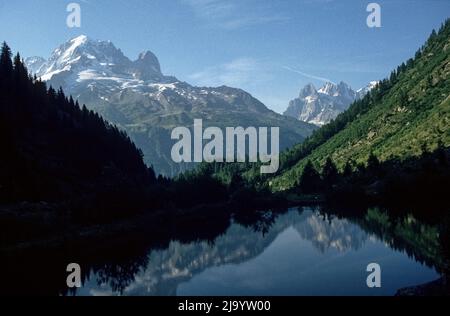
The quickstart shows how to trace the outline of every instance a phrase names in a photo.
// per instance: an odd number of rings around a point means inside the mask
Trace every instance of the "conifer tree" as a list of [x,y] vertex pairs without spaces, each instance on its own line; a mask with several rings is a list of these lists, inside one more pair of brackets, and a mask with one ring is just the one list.
[[2,45],[0,57],[0,76],[3,77],[7,77],[11,75],[12,73],[13,67],[11,59],[12,54],[11,50],[5,41]]
[[336,183],[338,176],[338,172],[336,166],[330,157],[328,157],[323,168],[322,173],[322,178],[326,187],[329,189],[330,188]]
[[318,173],[313,164],[309,159],[306,165],[300,178],[300,188],[301,192],[306,193],[316,193],[320,190],[321,180],[319,173]]

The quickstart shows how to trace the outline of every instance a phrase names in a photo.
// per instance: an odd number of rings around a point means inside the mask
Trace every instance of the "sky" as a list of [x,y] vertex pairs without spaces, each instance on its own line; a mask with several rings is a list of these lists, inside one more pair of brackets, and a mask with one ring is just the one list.
[[[156,54],[166,75],[172,75],[193,85],[210,86],[226,85],[243,89],[249,92],[275,111],[281,113],[287,108],[289,100],[297,97],[301,88],[310,82],[319,87],[327,81],[334,82],[345,81],[357,90],[372,81],[382,79],[401,63],[414,55],[415,51],[424,43],[434,27],[438,28],[445,19],[450,17],[450,0],[221,0],[0,0],[0,41],[6,41],[14,51],[19,51],[23,57],[38,56],[48,58],[52,51],[65,41],[82,34],[98,40],[110,40],[133,61],[141,51],[150,50]],[[69,13],[65,10],[71,1],[81,5],[81,28],[69,28],[65,22]],[[369,3],[376,1],[381,7],[381,28],[368,28],[366,21],[369,14],[366,10]]]

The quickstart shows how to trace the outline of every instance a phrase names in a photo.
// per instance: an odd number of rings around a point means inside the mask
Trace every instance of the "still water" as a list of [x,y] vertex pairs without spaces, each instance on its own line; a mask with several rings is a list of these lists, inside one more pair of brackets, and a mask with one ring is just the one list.
[[[430,282],[440,277],[439,267],[442,263],[439,246],[439,232],[435,227],[423,224],[412,216],[405,216],[394,220],[380,209],[369,209],[364,216],[349,218],[325,214],[315,209],[306,207],[290,209],[282,214],[265,213],[255,220],[240,221],[235,220],[219,235],[211,240],[180,241],[172,240],[165,247],[151,248],[135,259],[126,260],[126,265],[98,265],[88,273],[82,288],[71,295],[186,295],[190,296],[205,295],[250,295],[254,296],[275,295],[394,295],[398,289]],[[366,279],[369,274],[366,270],[368,263],[378,263],[381,267],[381,288],[372,289],[367,287]]]

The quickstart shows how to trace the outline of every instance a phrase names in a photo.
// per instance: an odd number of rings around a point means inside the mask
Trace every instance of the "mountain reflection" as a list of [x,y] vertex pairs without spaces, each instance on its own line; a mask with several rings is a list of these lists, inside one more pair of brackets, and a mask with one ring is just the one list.
[[[270,227],[267,231],[261,228],[261,220],[255,221],[253,226],[245,226],[237,223],[230,225],[226,233],[216,238],[212,243],[207,241],[199,241],[188,243],[182,243],[178,241],[171,241],[168,247],[163,250],[152,250],[148,256],[148,263],[144,269],[136,275],[134,282],[125,288],[120,289],[120,294],[129,295],[176,295],[176,291],[179,284],[188,280],[209,267],[242,262],[250,259],[261,253],[280,233],[291,225],[293,220],[302,218],[297,211],[280,216]],[[109,284],[97,282],[103,288],[107,289],[105,294],[111,293]],[[92,291],[82,294],[93,294]],[[95,273],[91,278],[96,279]],[[100,294],[97,289],[96,294]]]
[[271,212],[264,214],[252,223],[232,223],[226,232],[216,238],[213,242],[199,241],[184,243],[172,240],[166,249],[151,250],[148,255],[144,266],[127,286],[120,289],[114,286],[114,281],[110,283],[106,280],[101,278],[102,274],[91,274],[90,279],[98,281],[96,285],[89,281],[81,295],[96,295],[101,294],[98,287],[105,290],[104,294],[143,295],[176,295],[178,286],[211,267],[215,267],[246,262],[262,254],[274,241],[280,234],[290,228],[294,228],[303,239],[309,241],[318,252],[323,253],[333,249],[339,252],[356,251],[362,248],[369,239],[378,239],[373,234],[362,229],[360,225],[347,219],[321,214],[309,208],[293,210],[275,217]]
[[[4,271],[10,271],[2,278],[3,282],[2,293],[30,293],[48,295],[176,295],[181,284],[186,284],[208,270],[229,265],[238,266],[258,259],[287,232],[298,234],[289,246],[294,248],[296,243],[308,246],[313,252],[309,254],[318,265],[331,253],[358,253],[371,244],[377,244],[391,252],[405,253],[416,261],[429,266],[441,273],[445,273],[446,261],[442,255],[439,229],[435,226],[423,224],[412,216],[392,218],[379,209],[369,209],[364,216],[352,216],[332,215],[328,209],[325,213],[321,208],[303,207],[279,212],[239,213],[230,218],[226,216],[217,216],[208,221],[204,220],[189,222],[181,221],[171,230],[160,236],[151,228],[152,233],[133,236],[121,236],[116,240],[96,244],[92,242],[87,247],[79,245],[65,246],[64,250],[31,251],[14,258],[6,258]],[[69,261],[81,264],[83,275],[83,288],[69,292],[65,286],[65,267]],[[34,274],[33,270],[26,269],[28,262],[36,262],[36,258],[46,258],[35,267],[42,273]],[[23,286],[31,276],[36,282]]]
[[309,213],[310,214],[306,220],[293,224],[294,227],[303,238],[310,241],[313,245],[316,248],[323,253],[329,249],[334,248],[339,251],[356,250],[360,249],[368,238],[368,235],[358,226],[345,219],[334,218],[330,219],[322,216]]

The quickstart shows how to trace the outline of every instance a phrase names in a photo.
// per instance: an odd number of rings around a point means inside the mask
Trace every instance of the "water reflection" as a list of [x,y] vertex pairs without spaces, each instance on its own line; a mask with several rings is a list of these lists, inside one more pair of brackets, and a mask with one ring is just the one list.
[[293,226],[302,238],[311,242],[313,246],[323,253],[333,248],[341,252],[344,252],[350,250],[357,250],[361,248],[369,237],[360,227],[350,222],[346,219],[340,219],[335,217],[315,215],[310,212],[305,212],[308,217],[306,220],[295,223]]
[[[72,246],[57,254],[48,252],[41,283],[33,289],[33,294],[100,295],[339,295],[392,295],[401,287],[414,285],[435,280],[444,270],[446,265],[442,255],[439,229],[435,226],[423,224],[410,215],[393,219],[378,209],[369,209],[364,216],[343,216],[319,209],[297,208],[282,212],[239,213],[231,220],[227,217],[215,217],[208,225],[176,224],[174,230],[159,239],[154,235],[122,236],[120,240],[104,245],[84,247]],[[68,260],[81,263],[84,270],[84,283],[82,289],[68,293],[64,288],[65,277],[64,264]],[[369,291],[365,284],[367,275],[365,268],[369,262],[379,262],[383,268],[383,289]],[[30,291],[30,287],[18,287],[17,275],[11,274],[12,292]],[[30,259],[28,254],[21,259],[10,259],[11,266],[20,269],[21,263]],[[199,238],[194,227],[201,229],[208,238]]]

